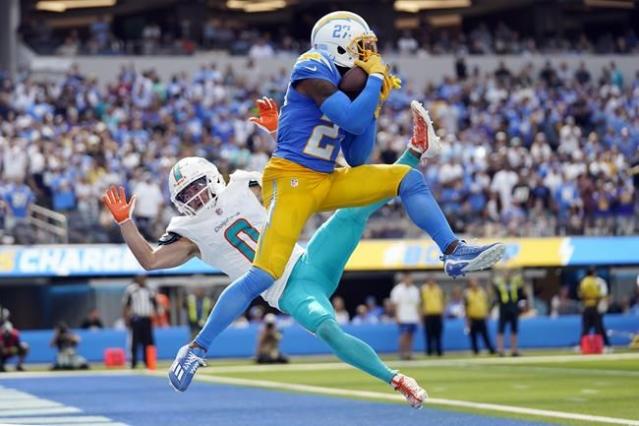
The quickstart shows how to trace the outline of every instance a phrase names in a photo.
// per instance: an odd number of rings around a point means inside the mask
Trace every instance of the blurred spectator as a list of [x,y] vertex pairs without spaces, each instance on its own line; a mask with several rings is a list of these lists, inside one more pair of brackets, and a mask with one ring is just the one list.
[[450,319],[461,318],[465,318],[465,303],[462,289],[458,286],[454,286],[451,292],[450,297],[447,303],[445,313],[446,318]]
[[522,310],[525,306],[526,300],[523,285],[524,287],[523,277],[520,272],[509,270],[497,270],[493,281],[495,298],[495,302],[499,308],[499,313],[497,339],[497,350],[500,356],[505,356],[504,343],[504,335],[507,324],[510,328],[510,348],[512,356],[519,356],[518,345],[518,332],[519,316]]
[[156,314],[157,304],[154,291],[150,289],[147,285],[145,276],[137,276],[131,284],[126,288],[123,300],[123,315],[131,333],[131,368],[135,369],[137,365],[139,348],[142,350],[144,362],[147,367],[149,366],[147,355],[147,347],[154,345],[152,317]]
[[[569,37],[549,35],[539,38],[516,31],[502,22],[489,27],[483,23],[469,31],[450,31],[428,25],[422,25],[415,31],[404,30],[393,37],[388,32],[382,31],[377,34],[380,38],[380,47],[395,48],[404,55],[412,55],[421,50],[433,55],[455,52],[481,54],[570,53],[610,53],[629,54],[637,52],[637,38],[632,29],[618,29],[615,34],[596,32],[590,34],[576,33]],[[138,40],[135,32],[125,32],[123,39],[116,39],[110,30],[109,25],[103,17],[89,25],[90,36],[81,42],[77,36],[77,30],[71,30],[69,38],[73,39],[74,51],[89,54],[108,54],[121,53],[156,54],[160,53],[177,54],[192,53],[194,46],[186,48],[184,44],[194,45],[195,41],[201,42],[199,47],[203,49],[225,49],[234,52],[245,52],[248,47],[240,47],[260,39],[273,39],[274,51],[290,51],[292,46],[296,46],[295,52],[308,45],[307,36],[295,39],[285,24],[267,31],[258,31],[254,28],[245,28],[247,21],[226,15],[216,14],[214,18],[203,23],[201,36],[192,33],[194,25],[187,19],[182,20],[173,28],[162,32],[158,23],[149,23],[142,30],[144,49],[134,49]],[[34,49],[48,54],[57,44],[44,22],[37,22],[29,31],[22,31],[22,35]],[[57,49],[59,54],[67,53],[66,43]]]
[[[588,80],[562,63],[556,68],[550,63],[541,72],[531,64],[520,71],[503,64],[497,78],[493,72],[483,75],[475,70],[465,79],[449,77],[420,91],[409,87],[393,92],[378,120],[378,142],[371,156],[383,162],[393,162],[405,147],[403,135],[410,126],[409,100],[419,98],[430,110],[446,143],[440,158],[430,160],[424,174],[456,232],[479,236],[621,235],[633,235],[638,229],[639,199],[636,195],[639,178],[632,165],[639,152],[639,113],[635,93],[639,83],[612,85],[612,63],[603,78],[580,84],[576,79]],[[171,166],[182,155],[206,156],[226,175],[236,168],[261,169],[275,145],[246,120],[255,98],[262,94],[283,94],[287,85],[287,69],[268,77],[256,72],[246,79],[231,68],[221,70],[208,64],[194,75],[176,74],[163,81],[154,69],[136,70],[126,65],[118,76],[103,87],[74,67],[59,81],[34,81],[27,75],[14,80],[0,78],[0,107],[7,118],[0,125],[1,186],[6,195],[8,186],[26,183],[34,203],[63,210],[69,217],[71,242],[118,242],[120,237],[110,221],[101,221],[97,197],[108,184],[130,182],[129,191],[142,193],[135,212],[146,235],[153,238],[172,211],[165,183]],[[383,207],[370,220],[366,237],[421,238],[398,203]],[[479,51],[495,42],[488,28],[478,28],[475,41]],[[511,30],[500,27],[499,41],[508,47]],[[308,238],[321,221],[311,221],[303,234]],[[29,242],[31,234],[16,239]],[[218,31],[229,31],[225,22]]]
[[55,327],[53,337],[49,345],[57,350],[56,359],[51,369],[56,370],[65,370],[88,369],[89,365],[85,358],[77,354],[76,349],[80,341],[80,337],[73,333],[68,327],[66,323],[62,322]]
[[395,316],[394,307],[392,302],[390,298],[385,298],[383,301],[383,311],[380,317],[380,322],[386,324],[395,322]]
[[259,305],[253,305],[249,310],[248,315],[249,323],[252,324],[261,324],[263,321],[265,314],[265,310],[263,306]]
[[431,276],[421,288],[421,298],[422,304],[421,311],[423,318],[425,342],[426,342],[426,354],[430,356],[436,352],[439,357],[443,355],[442,341],[443,329],[444,296],[442,290]]
[[135,210],[133,212],[135,221],[142,235],[148,240],[154,240],[156,237],[154,229],[160,216],[160,213],[164,200],[163,194],[158,182],[152,176],[150,172],[145,172],[141,181],[134,186],[133,193],[136,198]]
[[81,326],[82,329],[96,330],[104,328],[104,325],[100,317],[100,314],[97,308],[92,308],[89,312],[86,318],[82,321]]
[[408,30],[404,30],[402,34],[398,40],[397,45],[398,49],[401,54],[405,54],[410,55],[416,53],[419,46],[417,41]]
[[565,286],[560,289],[559,294],[554,296],[551,300],[551,317],[556,317],[562,315],[573,315],[579,313],[579,307],[578,302],[570,298],[570,291],[569,287]]
[[6,370],[5,364],[12,358],[16,356],[16,371],[24,371],[24,362],[29,351],[29,345],[21,340],[19,331],[14,328],[10,321],[6,320],[0,322],[0,372],[5,372]]
[[587,275],[581,280],[578,293],[583,305],[582,320],[582,326],[581,337],[588,335],[593,329],[596,334],[600,334],[606,347],[610,347],[610,343],[607,335],[603,321],[603,314],[599,309],[599,304],[606,294],[602,291],[602,287],[607,287],[605,281],[601,278],[597,276],[595,267],[590,267],[587,272]]
[[366,297],[365,301],[369,316],[378,320],[381,316],[383,312],[383,307],[378,305],[376,300],[374,296],[370,295]]
[[475,355],[479,354],[479,349],[477,340],[480,336],[483,340],[485,348],[492,354],[495,354],[495,350],[490,340],[487,327],[488,310],[489,306],[487,296],[485,291],[479,284],[476,278],[473,277],[468,279],[468,285],[464,295],[467,327],[469,330],[472,350]]
[[420,295],[419,290],[414,283],[413,277],[409,274],[400,274],[397,283],[391,292],[390,298],[394,305],[395,312],[400,335],[399,340],[399,353],[400,359],[407,360],[412,359],[413,339],[414,334],[420,321],[420,315],[419,311],[420,303]]
[[191,333],[191,338],[194,338],[204,325],[213,306],[213,301],[206,293],[205,287],[197,287],[194,291],[189,293],[186,298],[185,305],[188,318],[188,321]]
[[352,319],[351,323],[354,325],[373,324],[377,324],[379,321],[378,317],[371,315],[371,313],[366,305],[361,304],[356,307],[356,315]]
[[155,314],[152,318],[152,322],[154,327],[167,327],[171,326],[169,317],[170,313],[170,301],[169,296],[161,292],[157,292],[155,297],[156,303],[156,310]]
[[274,51],[272,47],[264,37],[260,37],[253,46],[249,49],[248,56],[253,60],[259,60],[274,57]]
[[284,363],[288,363],[288,358],[280,352],[279,346],[282,336],[276,325],[276,316],[270,312],[264,318],[264,324],[258,336],[258,339],[256,353],[256,362],[259,364]]
[[337,323],[341,325],[349,324],[350,320],[350,316],[348,312],[345,308],[344,300],[339,296],[334,296],[332,299],[332,304],[335,311],[335,315]]
[[6,205],[5,209],[7,212],[5,219],[5,229],[7,233],[12,234],[16,237],[17,242],[27,244],[25,233],[27,231],[30,209],[35,199],[34,193],[29,186],[16,179],[4,188],[3,192],[4,201]]

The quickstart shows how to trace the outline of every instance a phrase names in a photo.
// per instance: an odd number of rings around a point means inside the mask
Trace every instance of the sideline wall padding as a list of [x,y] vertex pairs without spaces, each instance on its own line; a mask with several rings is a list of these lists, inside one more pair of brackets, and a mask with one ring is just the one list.
[[[581,328],[581,317],[575,315],[556,318],[539,318],[521,319],[520,324],[520,348],[568,348],[578,345]],[[214,343],[209,353],[209,358],[222,357],[253,357],[259,326],[252,325],[246,328],[229,329],[222,333]],[[82,340],[79,346],[79,353],[91,361],[102,361],[105,348],[113,347],[127,348],[127,332],[108,329],[99,331],[76,330]],[[291,326],[282,328],[283,338],[281,346],[282,351],[289,355],[310,355],[330,353],[329,347],[297,324]],[[380,325],[346,326],[347,331],[369,343],[379,353],[391,353],[397,350],[398,334],[397,327],[393,324],[378,324]],[[154,330],[159,359],[172,359],[180,346],[189,341],[189,332],[187,327],[172,327]],[[20,334],[24,341],[28,342],[31,349],[27,362],[40,363],[53,362],[55,352],[49,345],[52,331],[25,331]],[[470,346],[468,337],[464,332],[464,324],[462,320],[446,320],[444,327],[444,350],[468,350]],[[639,333],[639,315],[605,315],[605,325],[607,329],[622,332]],[[415,349],[418,353],[424,350],[423,330],[419,328],[416,334]],[[621,335],[615,335],[611,337],[613,345],[624,345],[628,343],[628,338]],[[491,320],[489,329],[494,344],[496,322]]]

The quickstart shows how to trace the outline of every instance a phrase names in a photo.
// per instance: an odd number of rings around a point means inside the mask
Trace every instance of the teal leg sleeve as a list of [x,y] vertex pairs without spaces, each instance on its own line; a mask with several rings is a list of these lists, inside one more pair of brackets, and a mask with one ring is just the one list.
[[336,355],[343,361],[389,384],[396,372],[385,365],[375,351],[365,342],[355,337],[344,332],[334,319],[327,319],[320,324],[316,333],[320,338],[330,346]]

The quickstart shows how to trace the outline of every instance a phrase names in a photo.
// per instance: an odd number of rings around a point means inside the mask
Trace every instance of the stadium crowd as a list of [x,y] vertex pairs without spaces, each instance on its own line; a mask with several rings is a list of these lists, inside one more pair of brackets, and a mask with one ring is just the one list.
[[[170,18],[162,22],[149,21],[138,31],[125,35],[116,35],[112,28],[112,23],[104,16],[85,27],[60,32],[48,27],[45,21],[27,20],[19,29],[24,40],[39,53],[68,56],[83,55],[121,55],[125,54],[164,55],[188,55],[198,51],[214,49],[227,50],[232,54],[256,57],[267,57],[282,53],[301,53],[306,47],[308,39],[297,39],[288,29],[280,27],[278,31],[261,31],[235,19],[212,18],[206,21],[199,31],[188,18],[177,22]],[[639,52],[639,39],[632,28],[621,26],[613,32],[600,34],[572,33],[561,36],[546,36],[540,39],[522,33],[510,27],[503,21],[491,28],[484,22],[472,28],[435,28],[423,22],[416,30],[404,30],[393,36],[375,28],[381,40],[391,40],[379,46],[384,53],[397,52],[408,54],[494,54],[525,54],[558,52],[569,53],[611,53],[630,54]]]
[[[477,236],[518,236],[632,234],[636,229],[639,129],[639,71],[633,81],[627,80],[612,62],[596,80],[585,66],[570,70],[565,64],[510,70],[502,63],[494,72],[483,74],[459,61],[456,76],[419,90],[406,83],[406,88],[393,93],[382,111],[373,162],[392,163],[404,149],[411,130],[410,102],[414,97],[426,103],[446,143],[442,156],[421,166],[455,230]],[[120,241],[119,232],[100,205],[99,196],[109,184],[123,184],[138,197],[136,219],[148,239],[157,238],[173,213],[166,184],[168,172],[178,158],[195,154],[209,158],[226,174],[237,168],[261,171],[275,145],[271,138],[248,121],[255,99],[265,94],[281,100],[288,81],[286,70],[272,77],[241,78],[231,69],[218,69],[214,64],[204,66],[194,75],[179,74],[164,82],[153,70],[138,71],[124,65],[116,79],[103,88],[73,67],[61,81],[37,82],[27,75],[15,81],[2,77],[0,85],[0,123],[1,189],[6,242],[28,243],[34,239],[25,225],[30,204],[37,203],[68,215],[71,243]],[[418,229],[410,225],[398,203],[383,208],[372,220],[366,236],[386,238],[420,235]],[[323,219],[319,217],[307,228],[306,237]]]

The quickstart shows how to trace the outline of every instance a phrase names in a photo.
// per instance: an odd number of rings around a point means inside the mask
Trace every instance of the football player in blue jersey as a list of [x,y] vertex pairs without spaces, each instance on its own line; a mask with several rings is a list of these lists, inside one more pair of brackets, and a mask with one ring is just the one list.
[[[180,376],[186,387],[197,369],[191,360],[205,355],[213,339],[247,308],[251,301],[281,277],[297,240],[308,218],[317,212],[365,205],[399,195],[411,220],[431,236],[442,252],[445,272],[454,277],[490,267],[503,257],[505,246],[500,243],[483,246],[469,245],[455,236],[420,172],[404,164],[382,165],[364,165],[372,150],[376,134],[376,109],[394,87],[393,79],[376,48],[377,39],[363,18],[353,13],[342,11],[328,14],[315,23],[311,36],[312,49],[301,55],[295,63],[280,115],[276,150],[263,172],[262,200],[268,211],[268,220],[260,235],[258,247],[251,269],[231,284],[221,295],[205,326],[187,350],[179,352],[175,361],[187,373]],[[338,89],[343,73],[357,65],[369,75],[362,92],[353,100]],[[350,167],[335,168],[335,161],[341,149]],[[429,146],[416,146],[416,151],[425,152]],[[434,134],[421,141],[427,145]]]

